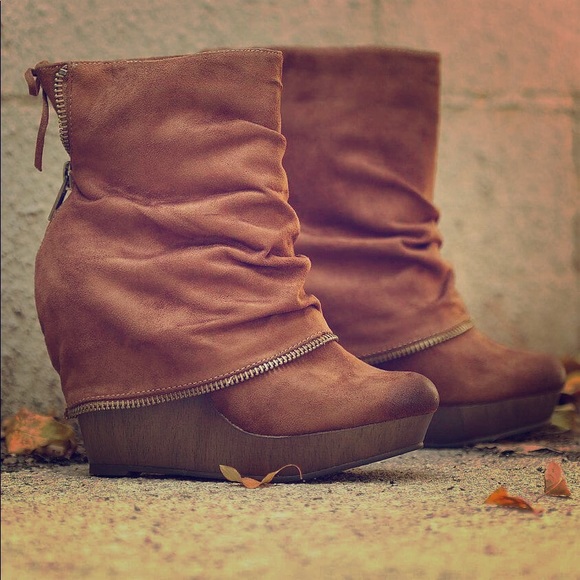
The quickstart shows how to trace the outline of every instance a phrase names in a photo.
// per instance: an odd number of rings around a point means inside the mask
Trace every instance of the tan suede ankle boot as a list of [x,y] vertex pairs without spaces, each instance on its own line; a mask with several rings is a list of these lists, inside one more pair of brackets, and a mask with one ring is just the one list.
[[[438,401],[432,382],[416,373],[388,373],[369,366],[340,348],[321,314],[318,300],[303,289],[310,262],[293,251],[299,222],[288,202],[287,180],[281,163],[286,143],[280,132],[281,53],[270,50],[210,51],[190,56],[106,62],[42,63],[26,73],[32,95],[42,90],[45,99],[35,162],[39,168],[50,100],[57,111],[62,141],[72,161],[37,258],[36,295],[38,312],[50,357],[60,377],[69,415],[79,419],[93,475],[121,475],[147,472],[221,478],[219,464],[234,466],[244,475],[258,477],[289,463],[297,464],[307,479],[419,448]],[[277,480],[295,480],[297,476],[283,475]]]
[[428,431],[426,443],[436,446],[458,445],[526,431],[548,420],[563,380],[562,366],[553,357],[508,349],[492,342],[474,329],[468,313],[455,288],[453,270],[440,256],[441,239],[433,196],[439,114],[439,59],[438,54],[404,50],[360,47],[328,49],[284,48],[284,89],[282,101],[282,129],[289,142],[284,161],[290,184],[291,199],[302,225],[296,248],[313,260],[306,288],[320,298],[326,319],[338,335],[343,346],[358,357],[382,369],[418,371],[430,378],[439,390],[441,404]]

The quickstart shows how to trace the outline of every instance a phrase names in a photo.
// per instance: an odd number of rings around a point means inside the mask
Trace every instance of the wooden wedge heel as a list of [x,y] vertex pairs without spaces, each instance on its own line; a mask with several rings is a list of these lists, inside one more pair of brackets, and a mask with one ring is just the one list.
[[543,425],[549,421],[552,410],[557,403],[560,393],[556,391],[525,397],[479,404],[448,406],[440,407],[434,416],[425,440],[425,445],[429,447],[457,447],[480,442],[500,439],[526,432]]
[[[347,429],[292,436],[264,436],[252,434],[237,427],[216,411],[208,394],[170,403],[134,409],[85,413],[79,419],[90,464],[90,473],[99,476],[124,476],[144,474],[161,474],[220,480],[224,478],[219,469],[220,464],[235,467],[242,475],[261,479],[264,475],[290,463],[299,465],[305,480],[328,475],[354,467],[381,460],[423,447],[421,443],[432,415],[411,417]],[[282,472],[273,482],[295,482],[301,479],[298,474]]]

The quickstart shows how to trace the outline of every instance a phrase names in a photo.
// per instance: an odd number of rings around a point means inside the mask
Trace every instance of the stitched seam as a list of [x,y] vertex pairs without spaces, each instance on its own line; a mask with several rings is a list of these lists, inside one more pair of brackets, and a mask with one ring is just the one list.
[[[211,55],[231,53],[240,53],[253,52],[276,55],[282,55],[282,52],[277,50],[264,48],[241,48],[237,49],[227,49],[206,51],[197,53],[164,57],[139,58],[133,59],[116,60],[90,61],[86,60],[72,61],[65,61],[49,66],[56,70],[67,63],[70,66],[76,66],[80,64],[85,65],[90,65],[99,66],[104,64],[141,63],[145,64],[150,63],[167,61],[179,59],[194,58],[205,58]],[[43,67],[39,67],[41,70]]]

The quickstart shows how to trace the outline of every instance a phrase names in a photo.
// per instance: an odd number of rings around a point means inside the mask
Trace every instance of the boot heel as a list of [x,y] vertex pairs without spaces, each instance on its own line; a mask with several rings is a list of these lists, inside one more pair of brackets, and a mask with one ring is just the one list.
[[[220,464],[234,467],[245,476],[259,478],[287,464],[295,464],[300,467],[305,480],[328,475],[384,459],[420,448],[432,415],[427,414],[353,428],[291,436],[266,436],[249,433],[235,426],[216,410],[209,396],[204,395],[135,409],[92,412],[78,416],[90,464],[90,474],[98,476],[115,477],[134,476],[142,473],[224,480],[219,468]],[[302,480],[299,475],[291,473],[278,476],[273,482],[294,482]]]

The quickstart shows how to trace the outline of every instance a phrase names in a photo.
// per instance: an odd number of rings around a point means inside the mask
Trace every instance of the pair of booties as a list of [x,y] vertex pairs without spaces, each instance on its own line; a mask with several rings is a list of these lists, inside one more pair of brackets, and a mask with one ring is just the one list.
[[[452,267],[441,258],[438,213],[432,203],[439,107],[439,57],[432,53],[372,47],[349,49],[302,48],[219,50],[184,56],[105,62],[42,62],[25,73],[31,94],[43,93],[43,113],[37,142],[36,165],[40,169],[50,101],[56,111],[62,143],[69,154],[64,183],[37,256],[35,286],[38,313],[51,361],[59,374],[69,417],[78,417],[93,474],[109,476],[155,473],[222,479],[219,464],[234,466],[245,475],[258,477],[290,463],[299,465],[305,480],[376,461],[422,447],[460,445],[525,431],[548,420],[564,379],[560,364],[551,357],[509,350],[485,338],[475,328],[454,285]],[[280,474],[276,481],[294,481],[298,476]]]

